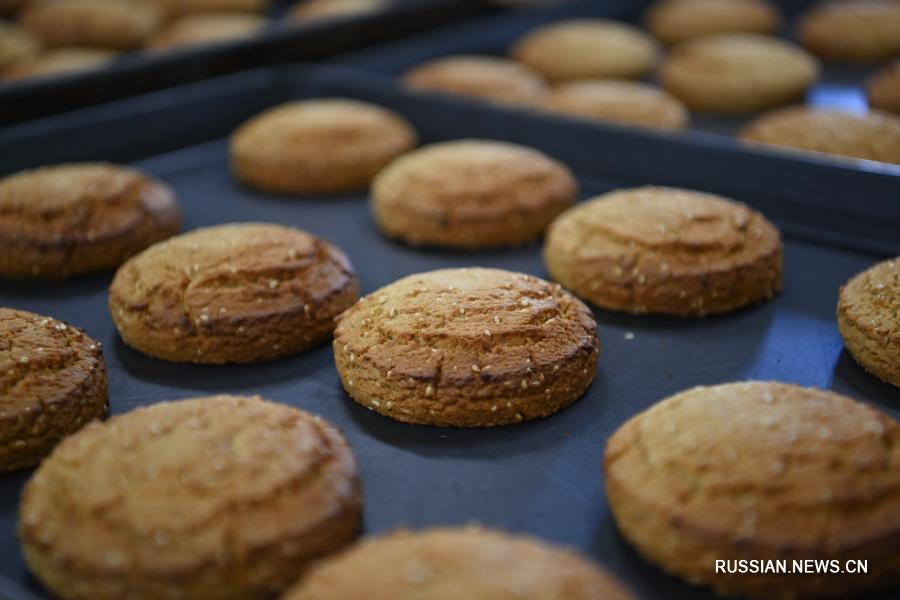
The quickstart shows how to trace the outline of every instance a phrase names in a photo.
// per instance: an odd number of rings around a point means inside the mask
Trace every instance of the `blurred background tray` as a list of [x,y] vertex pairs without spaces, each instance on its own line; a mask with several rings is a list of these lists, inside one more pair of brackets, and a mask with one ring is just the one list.
[[[445,267],[478,266],[505,268],[546,277],[538,243],[514,249],[466,253],[408,248],[381,237],[369,215],[366,192],[326,198],[279,198],[242,187],[230,177],[227,159],[227,136],[242,121],[271,105],[291,99],[324,96],[348,96],[389,106],[414,123],[424,143],[463,137],[497,138],[534,146],[569,164],[582,183],[581,199],[621,186],[669,184],[725,194],[762,210],[785,231],[785,292],[773,301],[728,315],[695,320],[629,316],[596,310],[602,350],[596,379],[582,400],[548,419],[485,431],[408,426],[377,415],[352,401],[341,388],[329,344],[291,358],[253,366],[197,366],[162,362],[133,351],[120,340],[106,311],[108,274],[59,283],[0,282],[0,304],[51,315],[79,327],[103,344],[109,372],[111,413],[121,413],[152,402],[223,392],[262,395],[321,415],[343,429],[359,458],[365,498],[365,534],[407,526],[477,522],[570,545],[609,567],[642,598],[712,599],[712,595],[667,576],[638,557],[617,533],[605,500],[600,467],[605,439],[630,416],[685,388],[748,379],[773,379],[836,390],[900,417],[900,391],[865,373],[844,350],[834,319],[838,289],[848,278],[886,256],[900,254],[900,212],[895,209],[900,177],[803,157],[788,160],[743,149],[712,136],[695,141],[612,127],[594,127],[455,100],[408,93],[388,78],[340,67],[267,67],[0,130],[3,173],[52,162],[99,159],[130,162],[172,184],[184,208],[184,229],[233,221],[269,221],[293,225],[326,237],[348,252],[366,294],[407,274]],[[39,596],[41,587],[25,570],[14,533],[18,496],[31,471],[0,477],[0,576]]]

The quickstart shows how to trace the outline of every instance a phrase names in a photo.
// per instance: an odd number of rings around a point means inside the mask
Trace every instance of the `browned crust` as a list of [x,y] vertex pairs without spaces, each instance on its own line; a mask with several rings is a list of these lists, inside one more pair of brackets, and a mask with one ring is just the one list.
[[104,426],[93,426],[60,446],[25,487],[20,508],[19,535],[29,567],[57,597],[75,600],[133,598],[141,600],[183,597],[231,599],[266,598],[291,583],[311,562],[348,544],[357,534],[361,516],[361,498],[355,458],[341,435],[332,426],[302,411],[254,398],[238,398],[225,396],[166,403],[113,418]]
[[661,89],[645,83],[620,80],[591,80],[566,83],[555,86],[542,104],[542,108],[559,113],[588,119],[669,130],[680,130],[686,128],[689,120],[689,112],[682,102]]
[[[416,532],[401,531],[367,540],[315,566],[307,576],[285,594],[282,600],[322,600],[326,598],[365,598],[372,600],[445,600],[449,597],[466,597],[484,600],[506,600],[512,598],[539,598],[543,600],[629,600],[634,597],[612,574],[572,551],[525,536],[515,536],[474,526],[462,528],[437,528]],[[448,594],[448,590],[465,590],[460,594]]]
[[180,227],[180,210],[172,190],[164,184],[135,170],[103,163],[91,164],[86,163],[46,167],[17,173],[0,180],[0,276],[11,278],[63,278],[114,269],[129,257],[155,242],[173,235]]
[[656,0],[645,13],[645,23],[649,31],[658,39],[666,44],[674,44],[706,35],[729,32],[772,33],[778,29],[781,23],[781,14],[776,6],[766,0]]
[[[897,581],[897,545],[900,540],[900,477],[898,473],[900,426],[890,417],[835,393],[776,383],[752,382],[689,390],[665,400],[627,422],[607,442],[604,470],[608,500],[621,533],[651,562],[691,583],[710,586],[719,594],[757,598],[844,597]],[[716,574],[715,560],[796,560],[868,560],[869,572],[863,575]]]
[[858,363],[869,372],[888,383],[900,387],[900,259],[895,258],[877,264],[854,277],[841,289],[837,309],[837,323],[847,349]]
[[347,99],[318,99],[284,104],[263,112],[243,124],[232,134],[230,142],[231,165],[236,177],[247,185],[276,194],[326,194],[350,191],[365,188],[376,174],[397,156],[413,148],[416,143],[416,133],[402,117],[386,109],[372,104]]
[[469,249],[520,245],[540,237],[553,218],[572,205],[577,195],[578,183],[566,166],[536,150],[510,143],[482,140],[462,140],[435,144],[399,158],[380,173],[373,182],[370,206],[377,223],[384,233],[410,244]]
[[28,312],[0,307],[0,471],[12,471],[37,464],[62,439],[91,421],[104,416],[107,406],[107,375],[100,345],[79,330],[54,319]]
[[578,205],[557,218],[548,230],[544,253],[545,264],[552,277],[582,298],[602,308],[638,314],[649,313],[694,317],[727,312],[774,297],[782,288],[782,248],[779,233],[763,216],[743,205],[715,195],[672,188],[645,187],[615,191]]
[[900,3],[895,0],[855,0],[851,2],[843,1],[823,1],[801,17],[798,24],[797,33],[804,46],[825,59],[852,62],[876,62],[900,55]]
[[407,277],[365,297],[340,317],[334,340],[335,363],[343,385],[353,399],[366,407],[398,421],[439,426],[484,427],[511,424],[547,416],[577,401],[594,377],[599,351],[596,324],[588,308],[572,295],[538,278],[494,269],[446,269]]
[[150,3],[140,0],[36,0],[25,7],[19,19],[20,24],[42,40],[49,47],[64,47],[77,46],[106,48],[120,50],[134,50],[142,47],[160,24],[160,12]]
[[871,107],[900,115],[900,60],[895,62],[878,71],[875,76],[870,79],[866,87],[869,103]]

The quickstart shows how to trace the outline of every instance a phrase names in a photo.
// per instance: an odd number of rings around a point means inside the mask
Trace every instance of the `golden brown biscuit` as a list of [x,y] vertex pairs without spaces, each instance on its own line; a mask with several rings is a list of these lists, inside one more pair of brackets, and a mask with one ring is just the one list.
[[532,105],[541,101],[548,91],[548,86],[541,76],[527,67],[513,60],[497,57],[469,55],[459,55],[441,58],[424,63],[406,72],[403,78],[405,84],[414,89],[447,93],[484,99],[500,103]]
[[806,47],[824,59],[853,62],[876,62],[900,55],[900,0],[854,0],[824,2],[811,10],[801,18],[798,28],[798,36]]
[[578,19],[555,22],[535,29],[516,40],[510,52],[512,57],[529,66],[552,82],[582,79],[609,78],[639,78],[654,68],[658,58],[658,46],[650,36],[627,24],[603,19]]
[[266,0],[150,0],[166,17],[176,17],[189,14],[214,12],[241,12],[262,13],[267,7],[270,1]]
[[663,43],[673,44],[708,35],[720,33],[741,32],[766,34],[775,32],[781,25],[781,15],[779,9],[767,0],[656,0],[645,14],[645,22],[648,30]]
[[143,0],[38,0],[28,5],[20,17],[20,25],[30,31],[48,47],[65,47],[74,46],[108,48],[118,50],[132,50],[142,47],[160,24],[160,14],[153,5]]
[[472,526],[461,528],[436,528],[414,533],[402,531],[367,540],[313,567],[307,576],[282,596],[282,600],[315,600],[365,598],[369,600],[510,600],[514,598],[527,598],[545,600],[629,600],[634,597],[608,572],[572,551],[525,536],[516,536]]
[[61,439],[79,429],[87,423],[104,415],[107,407],[107,375],[100,345],[79,330],[54,319],[28,312],[0,307],[0,473],[36,465]]
[[386,8],[389,4],[388,0],[303,0],[295,4],[289,13],[289,17],[297,21],[308,22],[373,12]]
[[726,33],[699,38],[676,46],[661,69],[661,80],[664,88],[695,110],[717,112],[748,112],[761,110],[802,98],[819,75],[819,67],[815,59],[802,49],[782,40],[756,34]]
[[884,381],[900,388],[900,299],[900,257],[884,261],[857,275],[841,288],[837,310],[837,321],[847,349],[861,366]]
[[230,147],[232,168],[237,178],[246,184],[269,192],[283,194],[315,194],[344,192],[366,187],[377,173],[397,156],[416,146],[416,134],[411,125],[400,116],[380,106],[348,99],[318,99],[286,103],[264,111],[239,127],[231,136]]
[[2,80],[7,81],[52,77],[76,73],[98,69],[104,66],[116,57],[117,53],[109,50],[90,48],[60,48],[45,52],[26,60],[19,62],[5,70],[2,74]]
[[177,19],[154,35],[148,43],[148,47],[158,49],[171,49],[218,43],[243,39],[258,35],[268,24],[268,19],[252,13],[201,13],[188,15]]
[[125,263],[116,274],[110,288],[109,307],[114,322],[125,342],[139,351],[164,360],[209,364],[258,362],[292,355],[329,339],[335,326],[335,317],[357,300],[358,283],[347,257],[331,243],[299,230],[274,224],[248,223],[201,228],[155,245]]
[[268,598],[292,582],[311,561],[342,548],[355,537],[360,523],[361,499],[357,469],[351,449],[337,430],[324,421],[305,412],[256,397],[215,396],[153,405],[89,426],[60,444],[25,486],[20,506],[18,532],[29,568],[55,596],[68,600],[153,600],[175,598],[246,600]]
[[[830,392],[770,382],[750,382],[695,388],[670,397],[625,423],[607,442],[604,468],[607,498],[622,535],[651,563],[694,584],[709,586],[722,595],[766,599],[779,598],[846,597],[897,580],[900,507],[900,426],[893,419],[860,403]],[[837,560],[842,569],[847,560],[868,560],[868,574],[716,573],[717,561],[780,560],[792,568],[792,560]]]
[[689,112],[682,102],[657,87],[643,83],[624,80],[586,80],[559,84],[554,87],[543,103],[542,108],[554,112],[594,120],[662,129],[684,129],[688,124]]
[[582,298],[602,308],[638,314],[647,313],[697,317],[730,311],[771,298],[780,291],[782,283],[782,249],[779,232],[761,215],[744,205],[716,195],[672,188],[643,187],[613,191],[578,205],[557,218],[548,229],[544,251],[545,264],[552,277]]
[[155,242],[175,234],[180,226],[180,210],[171,189],[161,182],[134,169],[106,163],[73,163],[23,171],[0,179],[0,278],[61,278],[114,269],[129,257]]
[[744,141],[774,145],[798,150],[811,151],[847,157],[900,164],[900,117],[878,111],[871,111],[866,114],[858,115],[834,110],[795,106],[767,113],[756,119],[739,134]]
[[596,324],[590,310],[574,296],[536,277],[494,269],[471,268],[438,270],[406,277],[369,295],[340,316],[334,342],[335,361],[343,385],[352,398],[365,407],[402,422],[440,426],[483,427],[516,423],[549,415],[569,405],[582,395],[594,377],[599,351]]
[[0,22],[0,78],[2,78],[5,71],[18,64],[32,59],[38,55],[41,49],[39,41],[26,30]]
[[894,113],[900,115],[900,61],[896,61],[882,69],[869,81],[866,88],[870,107]]
[[373,182],[370,205],[377,224],[385,234],[412,244],[471,249],[518,245],[539,238],[551,220],[575,202],[579,184],[565,165],[532,148],[504,142],[484,140],[460,140],[435,144],[400,157],[380,173]]

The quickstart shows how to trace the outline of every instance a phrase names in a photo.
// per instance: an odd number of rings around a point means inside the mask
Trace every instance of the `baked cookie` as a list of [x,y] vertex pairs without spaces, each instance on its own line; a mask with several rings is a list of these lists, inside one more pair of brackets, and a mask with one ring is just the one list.
[[303,22],[335,18],[372,12],[384,9],[388,4],[388,0],[303,0],[295,5],[288,14],[294,20]]
[[6,81],[59,76],[98,69],[104,66],[118,55],[115,51],[91,48],[60,48],[44,52],[31,58],[18,62],[7,69],[0,75],[0,79]]
[[519,245],[539,238],[553,218],[574,204],[579,185],[567,167],[537,150],[511,143],[485,140],[460,140],[434,144],[400,157],[380,173],[372,183],[371,208],[377,224],[385,234],[410,244],[470,249]]
[[656,187],[642,187],[613,191],[576,206],[557,218],[548,229],[544,251],[545,265],[553,278],[582,298],[602,308],[637,314],[647,313],[697,317],[730,311],[771,298],[782,289],[782,249],[779,232],[763,216],[744,205],[719,196],[690,190]]
[[351,397],[365,407],[402,422],[440,426],[483,427],[516,423],[549,415],[577,401],[594,377],[599,351],[596,324],[590,310],[570,293],[536,277],[494,269],[471,268],[439,270],[405,277],[360,300],[340,317],[334,339],[335,362],[343,385]]
[[869,105],[873,108],[894,113],[900,115],[900,61],[896,61],[880,70],[875,76],[870,79],[866,87]]
[[131,50],[143,47],[160,23],[160,14],[153,4],[142,0],[37,0],[28,5],[21,15],[19,21],[22,27],[30,31],[49,47],[67,47],[76,46],[105,48],[119,50]]
[[405,84],[413,89],[439,92],[479,98],[500,103],[532,105],[540,101],[548,91],[548,86],[543,78],[529,68],[515,61],[499,57],[467,55],[460,55],[441,58],[427,62],[406,72],[403,78]]
[[347,443],[334,427],[317,417],[291,407],[252,397],[217,396],[151,405],[89,426],[60,443],[25,486],[19,509],[18,533],[28,567],[55,596],[66,600],[153,600],[173,598],[246,600],[270,597],[294,581],[311,562],[344,546],[355,538],[361,521],[361,496],[355,460]]
[[18,64],[35,58],[39,54],[41,49],[39,41],[27,31],[18,27],[6,24],[0,21],[0,79],[5,71]]
[[314,566],[304,578],[284,595],[282,600],[322,600],[328,598],[365,598],[369,600],[443,600],[473,598],[484,600],[504,600],[514,598],[529,598],[545,600],[629,600],[634,597],[608,572],[572,551],[523,536],[515,536],[469,525],[463,528],[436,528],[414,533],[403,531],[367,540]]
[[594,120],[661,129],[685,129],[689,120],[689,112],[681,101],[656,87],[645,83],[623,80],[586,80],[557,84],[542,104],[542,108],[554,112]]
[[331,243],[299,230],[275,224],[247,223],[201,228],[155,245],[128,261],[118,270],[110,288],[109,307],[114,322],[126,344],[144,353],[168,361],[210,364],[258,362],[293,355],[329,339],[335,326],[335,317],[357,300],[358,282],[347,257]]
[[800,19],[798,27],[798,36],[806,47],[824,59],[851,62],[878,62],[900,55],[900,0],[854,0],[824,2],[811,10]]
[[188,14],[202,13],[235,12],[243,12],[260,13],[264,11],[269,4],[268,0],[149,0],[167,17],[176,17]]
[[399,155],[415,147],[417,139],[413,127],[400,116],[380,106],[348,99],[319,99],[287,103],[267,110],[244,123],[231,135],[230,148],[232,168],[236,176],[247,185],[269,192],[281,194],[323,194],[343,192],[365,188],[380,170]]
[[257,35],[270,23],[267,18],[251,13],[202,13],[183,16],[162,29],[150,40],[148,47],[158,49],[170,49],[210,44],[249,38]]
[[114,269],[129,257],[155,242],[175,234],[180,226],[180,210],[171,189],[161,182],[134,169],[106,163],[73,163],[26,170],[0,179],[0,278],[62,278]]
[[553,82],[582,79],[607,78],[637,78],[643,76],[656,66],[659,50],[655,41],[645,33],[627,24],[604,19],[575,19],[555,22],[535,29],[518,39],[510,50],[513,58],[527,65]]
[[28,312],[0,307],[0,473],[36,465],[62,439],[91,421],[104,416],[107,406],[107,376],[100,345],[79,330],[54,319]]
[[873,111],[860,115],[833,110],[795,106],[767,113],[756,119],[740,133],[740,138],[745,141],[780,146],[798,150],[811,151],[847,157],[900,164],[900,117],[878,111]]
[[804,50],[787,42],[767,36],[741,33],[727,33],[709,36],[686,42],[675,47],[661,69],[661,81],[665,89],[695,110],[714,112],[748,112],[761,110],[803,98],[808,88],[818,79],[819,67],[815,59]]
[[861,366],[887,383],[900,387],[900,316],[897,311],[900,304],[900,258],[894,258],[877,264],[852,278],[840,291],[837,313],[838,326],[847,349]]
[[673,44],[712,34],[738,32],[768,34],[776,32],[781,24],[781,14],[777,7],[767,0],[656,0],[646,12],[644,18],[647,29],[658,39],[666,44]]
[[[769,382],[747,382],[691,389],[664,400],[621,426],[607,442],[604,468],[607,497],[620,532],[648,561],[693,584],[709,586],[720,595],[766,599],[777,598],[847,597],[898,579],[900,532],[893,524],[900,521],[900,427],[892,418],[851,399],[827,391]],[[840,561],[868,560],[868,574],[716,573],[716,561],[777,560]]]

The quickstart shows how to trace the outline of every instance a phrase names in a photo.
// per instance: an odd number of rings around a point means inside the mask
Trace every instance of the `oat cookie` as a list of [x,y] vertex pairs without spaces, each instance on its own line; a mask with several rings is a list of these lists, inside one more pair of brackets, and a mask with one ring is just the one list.
[[499,103],[526,105],[532,105],[540,101],[548,92],[548,87],[544,78],[524,65],[512,60],[499,57],[468,55],[455,55],[429,61],[406,72],[403,78],[404,82],[408,87],[419,90],[430,91],[477,98]]
[[801,18],[798,27],[798,36],[806,47],[824,59],[851,62],[876,62],[889,59],[900,55],[900,0],[831,0],[818,5]]
[[227,12],[240,12],[263,13],[269,4],[269,0],[150,0],[166,17],[176,17],[188,14]]
[[289,17],[304,22],[343,17],[373,12],[387,8],[389,4],[388,0],[301,0],[289,11]]
[[92,48],[58,48],[40,54],[17,63],[4,71],[0,79],[8,81],[67,75],[101,68],[114,59],[118,54],[114,51]]
[[645,15],[645,22],[648,29],[658,39],[667,44],[673,44],[712,34],[732,32],[742,32],[768,34],[773,33],[781,26],[781,14],[776,6],[767,0],[656,0],[647,11]]
[[0,78],[4,77],[4,72],[18,64],[32,59],[40,53],[41,49],[40,43],[37,38],[24,29],[0,21]]
[[553,112],[594,120],[647,127],[658,129],[677,130],[683,129],[687,126],[689,118],[688,110],[681,101],[662,90],[649,84],[624,80],[587,80],[559,84],[555,86],[541,106]]
[[154,35],[148,44],[149,48],[164,49],[181,48],[244,39],[256,36],[269,24],[268,19],[252,13],[199,13],[185,16],[177,19]]
[[29,4],[20,17],[20,24],[39,38],[48,47],[70,47],[74,46],[107,48],[117,50],[134,50],[142,47],[161,23],[161,15],[153,4],[144,0],[38,0]]
[[872,108],[878,109],[900,115],[900,59],[878,71],[869,81],[866,88],[869,104]]

